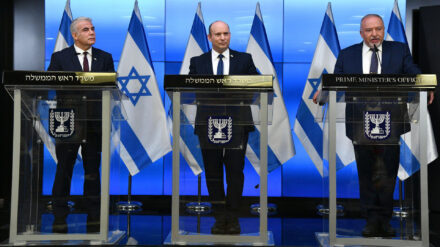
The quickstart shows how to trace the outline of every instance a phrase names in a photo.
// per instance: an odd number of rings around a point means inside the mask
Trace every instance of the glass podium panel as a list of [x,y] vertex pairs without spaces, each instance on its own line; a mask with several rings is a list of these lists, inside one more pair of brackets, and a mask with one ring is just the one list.
[[109,183],[110,166],[119,167],[119,145],[120,123],[124,118],[120,104],[120,95],[116,87],[41,87],[24,86],[16,87],[8,85],[7,89],[14,101],[14,154],[11,216],[10,243],[18,243],[73,244],[83,244],[114,242],[123,235],[120,229],[117,211],[112,210],[110,206]]
[[[272,102],[273,94],[267,90],[234,90],[222,89],[208,90],[198,89],[194,91],[184,90],[172,92],[173,104],[173,136],[177,136],[175,126],[179,126],[180,142],[179,148],[183,157],[191,168],[192,172],[178,175],[182,169],[173,156],[173,183],[178,183],[178,187],[173,184],[172,231],[165,243],[173,244],[178,243],[192,244],[199,243],[209,244],[222,243],[268,243],[267,222],[267,162],[265,166],[266,172],[261,174],[260,185],[252,189],[259,191],[259,196],[250,198],[242,196],[244,181],[246,177],[243,172],[246,152],[253,151],[255,156],[260,154],[260,133],[266,131],[264,143],[267,143],[267,126],[271,121],[272,110],[267,107]],[[250,204],[260,203],[260,211],[264,209],[265,213],[259,214],[251,214]],[[175,142],[172,155],[176,155]],[[254,145],[250,147],[251,137]],[[256,138],[252,133],[259,133]]]
[[[325,122],[329,127],[329,131],[336,131],[324,143],[325,152],[329,155],[329,166],[335,165],[334,174],[331,168],[329,173],[330,179],[335,179],[334,188],[331,181],[329,194],[330,200],[330,244],[351,245],[373,244],[380,246],[422,246],[422,204],[420,196],[420,181],[415,179],[406,180],[411,174],[420,168],[420,146],[423,141],[420,137],[426,129],[421,129],[420,101],[426,101],[426,92],[412,92],[407,90],[383,91],[379,90],[375,91],[330,91],[329,107]],[[351,155],[353,162],[349,163],[342,160],[349,160]],[[332,224],[332,216],[337,220]],[[334,233],[336,238],[331,239]]]

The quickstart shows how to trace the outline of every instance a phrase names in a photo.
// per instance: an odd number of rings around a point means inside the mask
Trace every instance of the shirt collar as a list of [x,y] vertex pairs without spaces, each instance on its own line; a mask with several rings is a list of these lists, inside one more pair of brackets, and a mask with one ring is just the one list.
[[[372,49],[368,46],[367,46],[365,42],[363,42],[363,46],[362,49],[364,55],[366,53],[372,50],[369,49]],[[382,52],[382,43],[378,46],[376,46],[378,50],[378,52]]]
[[[219,54],[221,53],[216,52],[213,48],[212,50],[212,57],[215,59],[217,59]],[[222,53],[224,57],[225,58],[229,58],[229,52],[230,54],[229,49],[229,48],[227,49]]]
[[[83,54],[85,51],[83,50],[74,44],[75,52],[78,54],[76,55]],[[92,55],[92,47],[91,47],[87,50],[86,51],[86,53],[87,51],[89,55]]]

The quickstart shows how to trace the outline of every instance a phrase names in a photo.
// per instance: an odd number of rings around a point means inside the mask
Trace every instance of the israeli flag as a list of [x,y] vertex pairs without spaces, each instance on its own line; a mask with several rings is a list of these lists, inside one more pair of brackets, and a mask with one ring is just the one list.
[[[63,13],[53,53],[73,45],[74,41],[70,31],[70,25],[72,22],[72,14],[70,8],[70,0],[67,0]],[[37,132],[48,150],[54,161],[58,164],[57,160],[54,140],[49,136],[46,124],[43,124],[40,120],[35,122],[35,126],[34,127]],[[44,104],[40,104],[39,109],[41,115],[48,115],[48,110],[51,105],[54,106],[57,102],[48,100]]]
[[[419,133],[419,127],[417,124],[411,123],[411,131],[401,136],[400,164],[398,172],[398,176],[400,180],[404,180],[420,169],[419,157],[417,157],[418,153],[411,150],[412,147],[418,147],[418,138],[411,133]],[[395,0],[388,27],[386,40],[391,41],[396,41],[408,44],[397,1]],[[428,156],[428,163],[434,161],[438,156],[437,149],[434,137],[429,111],[427,115],[428,139],[428,148],[427,152]]]
[[[321,28],[320,33],[314,55],[304,89],[301,101],[298,108],[294,128],[295,133],[301,142],[312,161],[322,176],[327,175],[327,168],[323,166],[323,161],[328,157],[327,150],[327,142],[328,132],[327,125],[324,126],[323,107],[312,102],[313,96],[321,87],[322,74],[333,73],[335,64],[340,51],[340,47],[330,3],[328,5]],[[341,168],[353,162],[354,160],[354,152],[352,142],[345,136],[345,123],[337,123],[337,129],[338,133],[343,133],[344,135],[337,139],[337,168]],[[338,104],[338,112],[344,118],[345,104]]]
[[[290,122],[288,116],[274,67],[270,47],[268,41],[259,3],[257,3],[256,10],[247,47],[246,52],[251,54],[255,65],[261,74],[267,74],[274,75],[273,90],[274,88],[273,115],[272,124],[268,126],[268,172],[272,171],[286,162],[295,155],[295,150],[292,135]],[[258,174],[260,171],[260,128],[256,125],[256,130],[249,133],[249,139],[246,151],[246,155]]]
[[70,0],[67,0],[60,25],[55,45],[54,52],[56,52],[68,47],[74,44],[74,41],[70,31],[70,26],[73,20],[71,11],[70,6]]
[[170,133],[167,127],[166,115],[163,106],[151,60],[148,45],[137,0],[134,7],[118,68],[118,87],[127,97],[122,101],[122,105],[125,110],[127,116],[127,120],[121,123],[121,141],[120,152],[121,158],[127,167],[131,175],[135,175],[144,167],[154,162],[163,156],[171,150]]
[[[199,1],[197,8],[187,45],[181,67],[180,74],[184,75],[189,73],[190,59],[193,57],[198,56],[209,51],[209,45],[205,26],[201,8],[201,4]],[[204,169],[203,160],[200,148],[199,147],[199,142],[198,137],[194,134],[194,125],[181,125],[180,128],[180,151],[194,174],[197,175],[201,173]],[[189,106],[191,107],[180,113],[183,118],[188,118],[188,116],[196,116],[196,106]],[[168,121],[172,122],[170,117]],[[168,124],[172,127],[172,123]]]

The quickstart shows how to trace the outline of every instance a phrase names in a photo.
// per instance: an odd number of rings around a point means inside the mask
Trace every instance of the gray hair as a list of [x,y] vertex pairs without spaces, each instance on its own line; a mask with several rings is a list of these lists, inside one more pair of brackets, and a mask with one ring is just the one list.
[[360,24],[360,29],[362,32],[362,22],[363,22],[365,18],[370,17],[376,17],[380,19],[383,24],[384,24],[383,20],[381,16],[377,14],[368,14],[366,15],[361,19]]
[[92,19],[88,17],[77,17],[79,18],[74,19],[71,24],[70,26],[70,30],[72,34],[78,32],[77,27],[77,23],[81,21],[87,21],[91,23],[92,21]]

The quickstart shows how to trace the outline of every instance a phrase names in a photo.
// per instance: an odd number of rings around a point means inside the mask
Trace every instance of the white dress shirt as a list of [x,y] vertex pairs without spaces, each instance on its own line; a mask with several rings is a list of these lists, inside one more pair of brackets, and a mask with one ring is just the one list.
[[[230,61],[230,55],[229,48],[222,53],[222,54],[224,57],[222,58],[223,62],[223,75],[229,75]],[[213,49],[212,49],[211,53],[212,55],[212,59],[213,71],[214,75],[217,75],[217,68],[219,61],[218,55],[220,54]]]
[[[368,74],[370,73],[371,57],[373,54],[373,52],[370,47],[368,47],[363,41],[362,54],[362,60],[363,70],[363,74]],[[382,44],[378,46],[377,47],[378,51],[377,53],[379,58],[378,63],[378,74],[381,74],[381,70],[382,54]]]
[[[82,53],[86,52],[80,48],[75,45],[74,46],[75,50],[82,68],[83,70],[83,66],[84,54]],[[85,51],[89,53],[87,55],[87,56],[89,68],[89,71],[92,71],[92,47]]]

